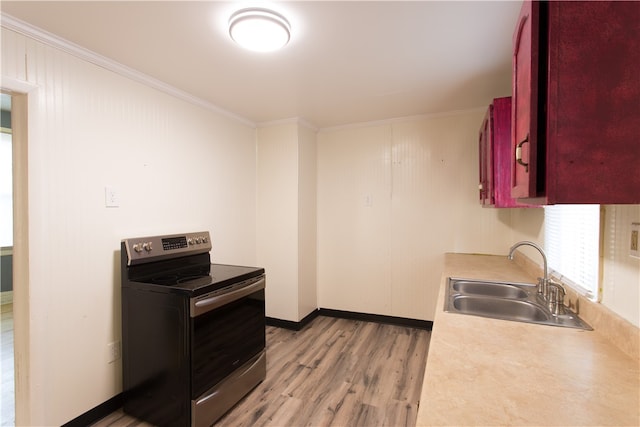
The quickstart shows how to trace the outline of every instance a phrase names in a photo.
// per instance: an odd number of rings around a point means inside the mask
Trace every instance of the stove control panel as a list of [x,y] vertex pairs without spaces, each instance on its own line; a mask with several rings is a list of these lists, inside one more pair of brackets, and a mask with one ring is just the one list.
[[194,254],[208,252],[212,249],[210,235],[208,231],[199,232],[174,235],[143,237],[127,239],[122,240],[122,245],[127,254],[128,261],[128,265],[157,261],[163,259],[179,257]]
[[153,248],[153,242],[149,241],[150,242],[134,243],[132,247],[135,252],[138,253],[144,252],[142,251],[151,252]]

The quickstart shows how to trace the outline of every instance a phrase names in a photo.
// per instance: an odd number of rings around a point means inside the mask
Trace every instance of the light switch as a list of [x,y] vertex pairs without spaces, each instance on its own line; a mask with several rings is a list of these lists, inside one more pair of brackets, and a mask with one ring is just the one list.
[[632,223],[631,228],[629,244],[629,254],[633,257],[640,258],[640,251],[639,247],[640,243],[640,223]]

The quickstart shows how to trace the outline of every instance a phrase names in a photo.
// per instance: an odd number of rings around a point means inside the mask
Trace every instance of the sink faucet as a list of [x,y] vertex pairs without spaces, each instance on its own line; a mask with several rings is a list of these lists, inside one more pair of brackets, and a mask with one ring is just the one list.
[[560,283],[548,282],[548,307],[552,314],[557,315],[565,314],[564,300],[566,293],[565,289]]
[[538,293],[542,295],[544,299],[548,299],[548,285],[549,281],[548,276],[548,267],[546,255],[544,251],[540,246],[533,242],[529,241],[520,241],[512,246],[509,252],[508,259],[513,260],[513,256],[515,251],[518,247],[525,245],[531,246],[539,251],[543,259],[543,278],[539,279],[538,288]]

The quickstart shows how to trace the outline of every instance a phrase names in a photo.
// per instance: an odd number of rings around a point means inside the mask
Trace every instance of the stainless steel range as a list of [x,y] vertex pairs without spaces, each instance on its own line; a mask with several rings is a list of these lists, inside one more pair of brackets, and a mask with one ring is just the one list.
[[263,268],[216,264],[210,263],[211,239],[208,231],[184,234],[123,239],[121,244],[122,292],[122,339],[124,412],[159,426],[210,426],[266,377],[265,329],[265,273]]

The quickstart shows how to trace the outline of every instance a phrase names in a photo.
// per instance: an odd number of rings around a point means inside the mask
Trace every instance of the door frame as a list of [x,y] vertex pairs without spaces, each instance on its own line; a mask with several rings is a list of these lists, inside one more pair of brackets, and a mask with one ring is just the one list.
[[31,344],[30,340],[29,281],[29,213],[28,190],[28,114],[29,105],[34,105],[38,87],[30,83],[2,76],[0,91],[12,95],[12,134],[13,202],[13,273],[14,361],[15,413],[15,425],[31,425],[31,380],[30,352]]

